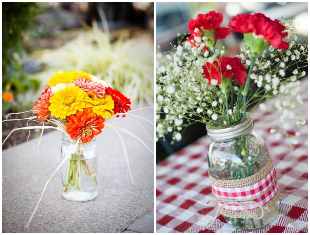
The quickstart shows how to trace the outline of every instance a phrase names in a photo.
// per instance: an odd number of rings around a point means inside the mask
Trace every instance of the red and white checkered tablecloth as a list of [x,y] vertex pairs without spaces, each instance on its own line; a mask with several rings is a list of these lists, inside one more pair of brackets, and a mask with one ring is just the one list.
[[[204,137],[175,154],[171,155],[168,159],[160,163],[157,167],[157,188],[156,192],[157,198],[157,232],[204,232],[208,233],[219,232],[236,232],[231,225],[227,223],[221,215],[217,217],[213,224],[208,224],[216,210],[214,207],[206,206],[207,202],[214,199],[211,192],[210,181],[208,177],[208,168],[206,160],[209,141],[208,137]],[[308,208],[307,210],[308,186],[307,182],[308,176],[308,170],[307,163],[308,159],[307,146],[307,125],[301,126],[285,124],[279,121],[280,113],[274,109],[270,101],[266,106],[264,111],[256,111],[252,116],[255,122],[255,130],[264,140],[277,171],[278,178],[278,182],[280,189],[285,195],[280,204],[280,214],[274,222],[261,229],[259,229],[251,232],[266,233],[289,233],[308,232]],[[303,98],[305,102],[295,111],[304,114],[305,119],[307,119],[307,88],[305,84],[301,92],[304,92]],[[247,231],[237,231],[240,232],[249,232]]]

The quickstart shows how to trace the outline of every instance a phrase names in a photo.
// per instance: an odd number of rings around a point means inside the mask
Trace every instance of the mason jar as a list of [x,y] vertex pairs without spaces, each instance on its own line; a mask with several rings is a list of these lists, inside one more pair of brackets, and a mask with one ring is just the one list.
[[222,129],[211,129],[207,128],[208,135],[212,141],[209,148],[208,160],[209,172],[209,176],[212,182],[212,192],[216,199],[219,207],[220,213],[225,217],[226,221],[238,229],[251,229],[260,228],[272,222],[278,215],[279,190],[276,181],[276,173],[273,167],[272,162],[264,143],[253,131],[253,121],[250,119],[246,119],[238,125]]
[[61,170],[62,182],[62,195],[64,199],[72,201],[87,201],[95,199],[98,194],[97,188],[96,169],[96,146],[95,139],[88,143],[78,143],[74,142],[65,135],[63,135],[61,147],[61,160],[67,158]]

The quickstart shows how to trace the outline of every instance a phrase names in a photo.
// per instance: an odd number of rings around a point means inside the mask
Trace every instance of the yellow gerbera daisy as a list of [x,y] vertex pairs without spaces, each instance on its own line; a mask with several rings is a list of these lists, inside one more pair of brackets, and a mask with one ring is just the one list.
[[96,98],[92,99],[93,108],[92,109],[94,113],[104,118],[105,119],[109,119],[113,117],[114,102],[111,96],[109,95],[108,95],[103,98]]
[[91,75],[83,71],[60,71],[62,72],[57,72],[50,77],[48,82],[48,86],[51,87],[56,85],[60,83],[71,83],[80,78],[87,79],[85,80],[89,80],[91,79]]
[[64,119],[68,116],[74,114],[79,111],[85,108],[90,107],[93,105],[90,103],[91,99],[89,98],[87,94],[78,87],[74,86],[68,86],[70,87],[65,87],[65,88],[56,92],[50,99],[50,103],[49,110],[51,113],[51,115],[55,117],[60,119]]

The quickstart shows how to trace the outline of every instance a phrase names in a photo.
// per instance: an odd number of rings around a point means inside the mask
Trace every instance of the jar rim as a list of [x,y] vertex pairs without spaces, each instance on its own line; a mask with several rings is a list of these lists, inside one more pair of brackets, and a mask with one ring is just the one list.
[[215,129],[217,128],[207,128],[207,135],[212,139],[216,141],[226,140],[234,138],[242,135],[247,134],[251,131],[253,130],[254,124],[253,120],[249,118],[246,118],[245,120],[238,124],[227,128]]
[[[63,133],[62,136],[62,141],[65,142],[72,144],[76,144],[76,141],[75,141],[68,136],[67,134]],[[96,138],[93,138],[90,142],[84,143],[80,142],[79,145],[81,145],[85,146],[90,144],[96,142]]]

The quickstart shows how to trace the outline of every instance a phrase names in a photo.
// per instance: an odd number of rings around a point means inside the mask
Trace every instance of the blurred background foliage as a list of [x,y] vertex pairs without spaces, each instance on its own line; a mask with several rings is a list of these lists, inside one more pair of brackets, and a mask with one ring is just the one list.
[[[7,2],[2,4],[3,8],[3,43],[3,65],[2,102],[3,108],[2,117],[11,112],[18,112],[29,110],[50,76],[58,70],[82,70],[91,73],[108,82],[131,98],[135,106],[153,104],[153,4],[149,3],[106,3],[98,2],[86,3],[57,2],[41,3],[11,3]],[[3,138],[15,127],[24,126],[28,123],[22,122],[11,122],[3,124]],[[25,141],[27,133],[16,133],[6,145],[12,145]]]
[[24,105],[17,99],[19,95],[23,94],[31,90],[37,90],[39,87],[39,81],[26,74],[23,70],[22,62],[22,58],[26,52],[25,51],[22,44],[23,35],[33,24],[33,20],[39,12],[39,7],[34,3],[11,3],[3,7],[3,36],[2,47],[3,51],[2,64],[3,78],[2,82],[3,90],[3,111],[6,112],[11,109],[15,111],[18,110],[18,105]]

